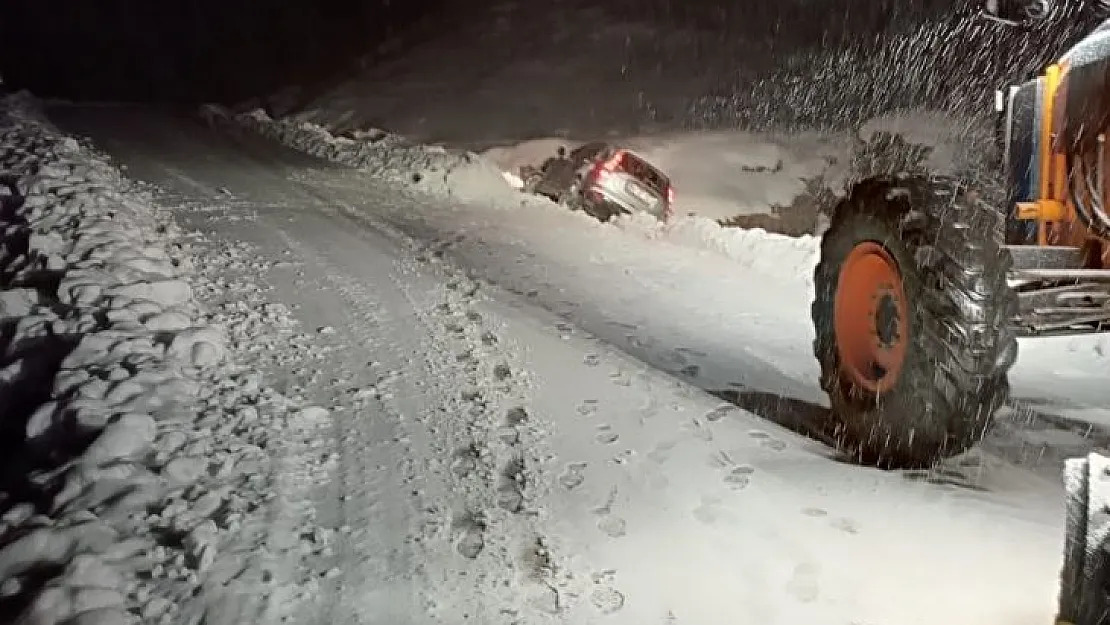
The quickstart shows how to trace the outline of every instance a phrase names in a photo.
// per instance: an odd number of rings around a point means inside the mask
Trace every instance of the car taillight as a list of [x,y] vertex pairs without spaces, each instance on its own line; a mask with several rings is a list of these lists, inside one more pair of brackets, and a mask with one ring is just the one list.
[[620,167],[624,154],[623,152],[617,152],[605,161],[598,164],[593,171],[594,177],[600,178],[605,174],[614,172]]
[[675,190],[672,185],[668,185],[667,190],[667,201],[669,204],[673,204],[675,200]]

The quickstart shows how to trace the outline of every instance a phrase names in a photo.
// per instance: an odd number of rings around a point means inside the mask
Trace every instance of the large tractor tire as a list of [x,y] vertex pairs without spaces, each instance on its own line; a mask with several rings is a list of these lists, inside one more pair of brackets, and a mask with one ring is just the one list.
[[820,261],[815,270],[815,299],[811,310],[816,332],[814,350],[821,367],[821,383],[832,403],[826,433],[858,462],[892,468],[919,468],[967,450],[982,438],[995,412],[1008,398],[1007,373],[1017,356],[1016,332],[1010,321],[1017,314],[1018,299],[1005,280],[1013,260],[1002,245],[1003,215],[955,182],[946,178],[893,177],[868,179],[857,184],[835,209],[822,241]]

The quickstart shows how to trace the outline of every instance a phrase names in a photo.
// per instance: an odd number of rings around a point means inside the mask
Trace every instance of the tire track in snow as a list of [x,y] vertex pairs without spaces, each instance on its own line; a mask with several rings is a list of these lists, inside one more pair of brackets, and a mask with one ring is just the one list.
[[[548,582],[551,555],[532,525],[528,484],[536,481],[527,450],[533,449],[522,372],[514,372],[511,350],[504,346],[494,327],[475,308],[477,284],[443,266],[429,272],[427,264],[405,260],[394,262],[391,285],[375,285],[375,289],[402,293],[426,331],[420,345],[405,345],[408,354],[424,355],[423,360],[409,362],[413,367],[411,394],[424,398],[416,419],[428,436],[426,454],[415,454],[416,472],[423,476],[422,489],[434,484],[442,495],[419,498],[424,518],[411,540],[425,549],[420,575],[429,579],[421,605],[438,619],[453,622],[460,614],[553,613],[559,610],[558,594]],[[349,262],[332,262],[316,253],[327,280],[353,310],[383,296],[379,291],[370,299],[359,277],[351,275]],[[374,230],[411,251],[418,249],[412,240],[359,220],[353,231]],[[351,218],[328,205],[319,207],[318,214],[326,218]],[[387,329],[393,336],[413,334],[411,329],[394,323]],[[458,583],[469,578],[476,588],[461,588]],[[436,285],[430,290],[421,288],[433,276]],[[472,471],[457,470],[467,464],[475,465]]]
[[[381,341],[381,337],[396,337],[401,325],[361,289],[350,287],[354,279],[344,276],[332,261],[303,244],[283,230],[277,232],[283,243],[322,275],[322,279],[343,302],[344,330],[353,339],[356,356],[374,355],[386,370],[372,387],[351,389],[349,409],[337,413],[334,435],[340,456],[333,514],[341,529],[334,566],[319,565],[324,576],[333,575],[335,580],[318,597],[316,621],[322,623],[379,623],[383,606],[390,606],[389,590],[418,574],[414,531],[396,542],[396,536],[375,534],[391,526],[404,525],[406,515],[416,518],[426,502],[413,487],[418,479],[413,459],[421,454],[398,406],[391,405],[391,388],[397,379],[388,373],[411,364],[411,355],[402,356],[401,345],[392,340]],[[408,487],[409,501],[396,501],[401,492],[391,474],[400,470],[400,486]]]
[[[470,385],[455,404],[460,413],[479,418],[467,422],[472,428],[462,440],[486,442],[474,448],[439,449],[442,458],[493,458],[480,473],[485,483],[472,483],[477,492],[455,517],[454,528],[464,552],[496,551],[505,574],[491,578],[486,587],[470,594],[481,603],[486,594],[501,595],[490,607],[493,614],[519,614],[522,607],[533,613],[533,619],[559,614],[565,607],[560,590],[574,574],[562,567],[534,523],[539,511],[528,506],[543,497],[542,485],[550,481],[542,472],[541,456],[543,427],[539,422],[531,423],[524,405],[529,395],[523,371],[513,372],[510,363],[518,360],[479,311],[479,282],[467,276],[464,271],[442,260],[448,250],[467,239],[462,233],[445,240],[420,241],[333,198],[322,211],[343,218],[358,228],[381,234],[412,253],[415,260],[398,260],[396,283],[423,320],[431,346],[425,353],[456,353],[446,368],[429,368],[426,379],[437,381],[450,392],[460,381]],[[431,300],[422,303],[411,285],[433,273],[437,286]],[[505,413],[504,425],[497,424],[497,414]],[[458,433],[435,438],[458,440]],[[478,575],[486,578],[491,574],[483,567]],[[449,419],[445,424],[449,429],[457,424]],[[526,598],[523,607],[520,601],[522,591]],[[449,320],[438,324],[436,316]]]

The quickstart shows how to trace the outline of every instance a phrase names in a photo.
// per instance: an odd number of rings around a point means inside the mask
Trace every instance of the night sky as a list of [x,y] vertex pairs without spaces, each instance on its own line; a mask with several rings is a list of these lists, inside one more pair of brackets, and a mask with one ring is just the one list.
[[[390,38],[402,42],[390,52],[396,54],[462,19],[482,19],[483,0],[163,0],[5,0],[5,18],[0,23],[0,72],[10,86],[28,88],[38,95],[90,100],[177,102],[185,105],[205,101],[231,103],[269,95],[292,83],[311,94],[352,75],[357,61],[375,53]],[[719,29],[724,37],[781,37],[780,49],[862,37],[902,24],[953,11],[976,0],[669,0],[593,0],[618,15],[623,12],[645,14],[665,28],[668,24],[694,25],[700,30]]]

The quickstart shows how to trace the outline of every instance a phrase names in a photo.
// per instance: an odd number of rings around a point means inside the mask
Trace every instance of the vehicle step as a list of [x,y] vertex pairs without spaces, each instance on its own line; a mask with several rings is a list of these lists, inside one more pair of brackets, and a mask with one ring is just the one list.
[[1067,269],[1082,266],[1082,253],[1079,247],[1063,246],[1022,246],[1008,245],[1004,247],[1012,254],[1014,270],[1039,269]]

